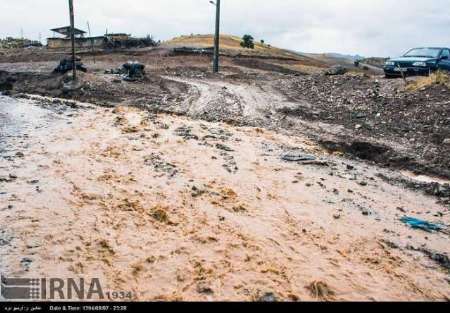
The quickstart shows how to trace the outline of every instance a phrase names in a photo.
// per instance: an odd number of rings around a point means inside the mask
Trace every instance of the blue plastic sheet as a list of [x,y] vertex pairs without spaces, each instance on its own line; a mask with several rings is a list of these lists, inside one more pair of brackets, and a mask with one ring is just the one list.
[[400,219],[401,221],[409,226],[414,229],[420,229],[428,232],[437,231],[441,231],[442,227],[436,224],[431,223],[426,221],[406,216]]

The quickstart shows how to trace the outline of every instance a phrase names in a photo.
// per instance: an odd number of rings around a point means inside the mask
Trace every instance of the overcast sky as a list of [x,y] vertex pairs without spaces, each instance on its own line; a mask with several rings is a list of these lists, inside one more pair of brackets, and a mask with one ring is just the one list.
[[[410,47],[421,46],[450,46],[450,0],[262,0],[222,0],[222,33],[240,35],[247,33],[274,45],[302,52],[336,52],[369,56],[392,56],[401,54]],[[105,34],[106,28],[110,32],[126,32],[137,36],[151,34],[157,39],[163,40],[182,34],[212,33],[214,25],[214,6],[207,0],[75,0],[76,27],[87,30],[87,21],[90,22],[93,35]],[[0,37],[13,36],[20,36],[22,28],[25,37],[38,39],[40,33],[43,39],[51,35],[50,28],[68,25],[68,0],[0,0]]]

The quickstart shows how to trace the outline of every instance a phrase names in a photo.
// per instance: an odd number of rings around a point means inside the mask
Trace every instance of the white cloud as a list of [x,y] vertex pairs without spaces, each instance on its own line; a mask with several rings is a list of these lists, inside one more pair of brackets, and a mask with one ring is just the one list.
[[[449,0],[435,0],[431,1],[415,0],[283,0],[222,0],[223,9],[222,22],[222,33],[241,35],[249,32],[259,39],[264,39],[272,44],[299,51],[314,52],[337,52],[370,55],[397,55],[411,47],[431,45],[442,46],[450,46],[448,31],[450,29]],[[74,0],[75,5],[77,26],[85,29],[88,20],[94,34],[103,34],[107,28],[111,32],[128,32],[137,35],[151,34],[160,39],[167,39],[180,34],[201,33],[212,33],[214,24],[214,7],[204,0]],[[40,33],[45,37],[51,35],[48,29],[68,24],[67,0],[1,0],[0,4],[1,36],[19,36],[22,28],[25,36],[37,39]]]

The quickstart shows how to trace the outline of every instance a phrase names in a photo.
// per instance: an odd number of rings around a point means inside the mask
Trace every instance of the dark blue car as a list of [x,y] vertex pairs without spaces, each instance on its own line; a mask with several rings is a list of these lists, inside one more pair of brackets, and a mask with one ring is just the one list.
[[450,48],[416,48],[409,51],[402,57],[390,59],[385,63],[384,70],[386,77],[396,77],[416,75],[427,75],[437,70],[443,70],[450,71]]

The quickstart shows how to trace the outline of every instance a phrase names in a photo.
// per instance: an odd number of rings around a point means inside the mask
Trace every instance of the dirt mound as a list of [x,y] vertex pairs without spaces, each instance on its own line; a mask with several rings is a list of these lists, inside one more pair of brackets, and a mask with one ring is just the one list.
[[[401,152],[395,158],[394,162],[390,159],[386,159],[384,163],[413,164],[421,164],[420,168],[438,175],[450,176],[450,145],[448,144],[450,135],[450,89],[444,84],[431,84],[427,87],[414,91],[406,91],[402,80],[389,80],[373,78],[362,75],[347,74],[342,76],[328,77],[321,75],[316,75],[279,80],[276,84],[279,90],[293,102],[310,104],[284,108],[280,112],[290,117],[325,123],[344,126],[345,132],[341,132],[343,142],[354,142],[361,138],[365,138],[372,143],[383,141],[393,149]],[[354,151],[351,147],[345,151],[361,156],[360,151]],[[363,153],[362,158],[367,159],[367,154]],[[373,150],[378,159],[380,154]]]

